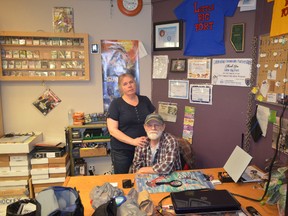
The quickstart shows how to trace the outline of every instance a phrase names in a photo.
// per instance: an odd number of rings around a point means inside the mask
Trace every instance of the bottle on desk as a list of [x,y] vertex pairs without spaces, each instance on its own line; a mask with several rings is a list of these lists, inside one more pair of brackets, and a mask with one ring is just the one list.
[[73,113],[74,113],[73,109],[69,109],[68,112],[68,123],[69,125],[73,125]]

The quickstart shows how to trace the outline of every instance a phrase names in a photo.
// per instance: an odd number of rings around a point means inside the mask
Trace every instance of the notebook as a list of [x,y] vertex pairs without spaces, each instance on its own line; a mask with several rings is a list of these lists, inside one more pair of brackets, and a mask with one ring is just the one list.
[[187,190],[185,191],[175,192],[171,192],[170,194],[175,213],[177,214],[194,213],[214,212],[227,211],[236,211],[241,209],[241,204],[226,190]]
[[224,166],[224,169],[233,180],[236,184],[239,180],[242,182],[250,182],[248,181],[252,179],[247,176],[248,175],[243,175],[245,171],[252,159],[252,156],[251,156],[241,148],[238,146],[236,146],[232,153],[226,162]]

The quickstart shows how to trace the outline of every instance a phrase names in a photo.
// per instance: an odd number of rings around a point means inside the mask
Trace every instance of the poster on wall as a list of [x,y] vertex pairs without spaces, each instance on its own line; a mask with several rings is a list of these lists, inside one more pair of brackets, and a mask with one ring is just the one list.
[[152,78],[155,79],[166,79],[167,77],[168,68],[169,60],[168,55],[156,55],[158,56],[153,56],[153,69]]
[[73,8],[71,7],[54,7],[53,10],[53,26],[54,32],[66,32],[64,33],[72,32],[73,34],[74,30],[74,23]]
[[187,106],[185,106],[184,114],[183,129],[182,138],[186,139],[191,145],[193,140],[192,141],[193,136],[194,128],[195,107]]
[[46,89],[33,103],[34,106],[45,116],[55,108],[61,101],[61,100],[52,90],[48,89]]
[[158,112],[162,117],[164,121],[172,122],[176,122],[177,118],[177,114],[178,108],[176,103],[163,102],[159,102],[158,105]]
[[109,106],[112,100],[121,96],[118,87],[118,76],[123,75],[121,74],[127,73],[132,74],[135,78],[137,85],[137,93],[139,93],[139,63],[138,44],[138,40],[101,40],[101,58],[102,64],[103,92],[103,96],[104,112],[108,111]]
[[250,82],[251,76],[252,60],[251,58],[248,58],[244,59],[213,59],[212,64],[212,84],[215,85],[233,86],[250,87],[251,83]]

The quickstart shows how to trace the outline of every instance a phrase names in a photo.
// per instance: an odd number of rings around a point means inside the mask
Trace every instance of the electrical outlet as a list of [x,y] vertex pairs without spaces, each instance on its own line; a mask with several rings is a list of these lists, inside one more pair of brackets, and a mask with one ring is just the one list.
[[95,175],[95,166],[94,165],[90,165],[89,168],[89,174],[91,175]]

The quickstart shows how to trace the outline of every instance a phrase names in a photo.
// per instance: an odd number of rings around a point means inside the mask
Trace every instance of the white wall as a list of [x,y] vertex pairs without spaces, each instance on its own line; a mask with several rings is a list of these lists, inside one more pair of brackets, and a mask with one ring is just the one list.
[[[144,4],[141,13],[134,17],[129,17],[122,14],[118,9],[116,0],[112,0],[113,8],[110,0],[50,0],[46,1],[42,0],[0,0],[0,31],[40,31],[53,32],[52,23],[52,15],[53,7],[73,7],[74,11],[74,27],[75,33],[88,33],[90,44],[99,42],[102,39],[133,39],[142,41],[149,55],[140,60],[140,94],[151,96],[151,5],[150,0],[144,0]],[[75,111],[82,111],[87,114],[90,113],[103,111],[102,90],[101,58],[100,54],[90,55],[90,81],[50,82],[43,83],[57,94],[62,101],[59,105],[46,116],[44,116],[31,104],[47,88],[39,81],[23,82],[1,82],[1,88],[3,109],[4,133],[39,131],[43,132],[44,140],[65,140],[64,130],[68,123],[68,110],[72,108]]]

